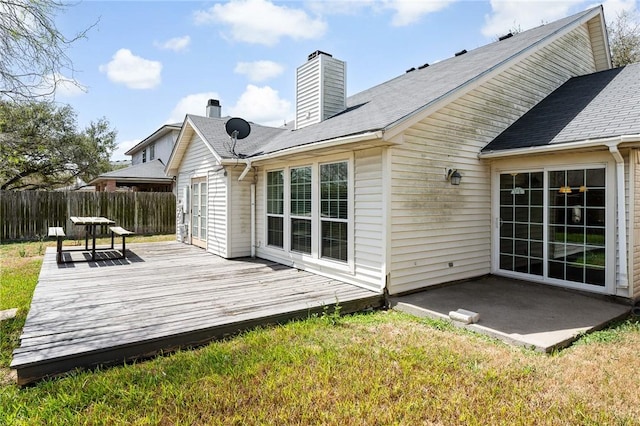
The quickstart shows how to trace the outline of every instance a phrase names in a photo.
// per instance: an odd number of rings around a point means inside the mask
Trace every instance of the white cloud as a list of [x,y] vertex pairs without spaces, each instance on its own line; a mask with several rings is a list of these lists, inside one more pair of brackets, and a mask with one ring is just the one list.
[[172,38],[164,42],[154,42],[154,46],[161,49],[167,50],[171,50],[175,52],[185,51],[189,45],[191,40],[190,36],[186,35],[187,36]]
[[555,21],[571,14],[573,8],[582,4],[585,6],[578,9],[583,9],[587,7],[584,0],[533,1],[531,0],[490,0],[492,10],[491,14],[485,16],[485,24],[481,30],[482,34],[487,37],[494,37],[503,35],[516,26],[524,30],[542,25],[543,23]]
[[111,161],[124,160],[130,160],[132,157],[125,155],[125,152],[132,148],[142,140],[140,139],[135,139],[119,142],[116,149],[114,151],[111,156]]
[[108,78],[113,82],[123,84],[129,88],[134,89],[148,89],[153,88],[159,85],[161,81],[162,62],[148,60],[135,55],[129,49],[119,49],[113,56],[111,61],[107,64],[99,67],[100,72],[106,73]]
[[199,24],[220,23],[229,25],[232,39],[238,41],[272,46],[278,43],[281,38],[289,37],[295,40],[304,39],[315,39],[321,37],[326,32],[327,24],[322,19],[309,17],[305,11],[284,6],[278,6],[266,0],[239,0],[221,4],[216,4],[207,10],[195,12],[195,22]]
[[338,1],[316,0],[309,0],[304,3],[309,9],[318,14],[323,15],[356,15],[362,12],[363,9],[372,7],[377,8],[380,4],[380,0],[348,0]]
[[61,74],[57,73],[55,74],[48,74],[43,77],[35,91],[38,94],[48,98],[51,97],[55,98],[59,97],[68,98],[76,97],[84,94],[88,91],[86,87],[76,80],[66,77]]
[[637,0],[607,0],[603,2],[603,6],[607,22],[614,21],[620,13],[624,11],[635,12],[637,9]]
[[406,0],[385,0],[385,8],[391,9],[395,11],[392,21],[392,26],[406,26],[417,22],[422,16],[442,10],[458,0],[430,0],[426,1]]
[[192,114],[201,116],[205,116],[207,103],[209,99],[220,99],[219,95],[215,92],[202,92],[204,93],[191,94],[181,98],[171,112],[170,116],[166,121],[166,123],[182,123],[186,114]]
[[283,125],[285,121],[291,120],[293,114],[290,102],[279,97],[279,92],[268,86],[258,87],[254,85],[248,85],[235,106],[229,108],[230,115],[240,117],[259,124],[270,126],[279,126]]
[[234,70],[235,73],[246,75],[251,82],[261,82],[270,79],[279,75],[284,71],[284,67],[276,62],[263,60],[262,61],[248,62],[239,62],[236,66]]

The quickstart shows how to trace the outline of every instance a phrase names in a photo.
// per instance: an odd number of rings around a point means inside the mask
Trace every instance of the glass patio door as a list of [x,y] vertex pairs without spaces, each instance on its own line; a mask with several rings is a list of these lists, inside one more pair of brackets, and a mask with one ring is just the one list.
[[500,230],[499,255],[500,269],[541,276],[543,275],[544,228],[543,217],[544,206],[543,199],[544,195],[543,172],[526,172],[522,173],[509,173],[500,175]]
[[606,266],[605,227],[606,209],[605,168],[590,168],[511,173],[500,174],[499,200],[499,236],[498,253],[500,270],[527,274],[578,285],[605,286]]
[[192,191],[191,201],[191,240],[192,244],[206,249],[207,221],[207,187],[206,178],[199,178],[197,179],[193,179],[191,187]]

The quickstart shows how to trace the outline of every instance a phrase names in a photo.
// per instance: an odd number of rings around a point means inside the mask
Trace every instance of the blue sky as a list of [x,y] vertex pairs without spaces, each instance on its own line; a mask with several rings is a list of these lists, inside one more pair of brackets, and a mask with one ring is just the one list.
[[[75,42],[68,52],[76,72],[63,77],[76,80],[85,90],[63,84],[56,92],[55,101],[73,106],[81,126],[105,116],[117,131],[119,148],[112,159],[126,159],[125,151],[166,123],[182,122],[186,113],[204,115],[207,99],[220,99],[223,115],[238,116],[256,123],[278,126],[293,118],[295,107],[295,71],[314,50],[322,50],[347,63],[347,90],[350,95],[400,75],[410,68],[444,59],[463,49],[469,50],[491,42],[515,27],[526,29],[567,16],[601,3],[581,0],[554,1],[458,0],[355,0],[299,1],[237,0],[226,2],[192,1],[85,1],[69,6],[56,20],[59,29],[69,37],[95,23],[85,39]],[[638,10],[638,0],[608,0],[602,2],[608,21],[623,9]]]

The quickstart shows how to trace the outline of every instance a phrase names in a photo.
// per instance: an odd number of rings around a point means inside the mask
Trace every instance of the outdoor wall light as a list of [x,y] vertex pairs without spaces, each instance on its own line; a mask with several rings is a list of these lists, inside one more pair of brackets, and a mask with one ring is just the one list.
[[452,185],[459,185],[461,181],[461,175],[457,170],[449,169],[446,176],[446,179],[450,181]]

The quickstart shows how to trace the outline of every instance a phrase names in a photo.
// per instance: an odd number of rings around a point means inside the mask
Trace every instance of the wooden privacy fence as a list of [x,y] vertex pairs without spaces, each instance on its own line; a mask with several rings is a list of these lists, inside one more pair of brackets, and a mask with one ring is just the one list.
[[174,193],[130,192],[55,192],[33,191],[0,191],[0,217],[2,224],[0,232],[0,240],[35,240],[46,237],[48,226],[63,226],[68,238],[83,238],[84,228],[72,224],[69,220],[70,216],[102,216],[114,220],[119,225],[138,234],[175,234],[176,199]]

